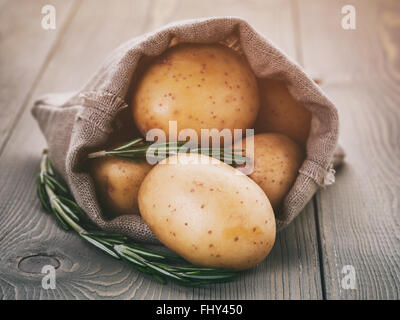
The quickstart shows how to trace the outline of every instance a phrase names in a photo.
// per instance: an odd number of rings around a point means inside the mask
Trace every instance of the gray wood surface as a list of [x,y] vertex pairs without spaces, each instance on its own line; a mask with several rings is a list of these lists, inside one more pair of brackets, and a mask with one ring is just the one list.
[[[0,101],[1,105],[0,112],[0,150],[2,149],[10,134],[19,116],[23,111],[24,107],[29,99],[43,70],[47,68],[47,64],[61,34],[65,29],[68,24],[71,13],[73,13],[73,1],[14,1],[10,0],[0,2],[0,39],[1,43],[0,50]],[[57,16],[58,28],[55,30],[45,32],[41,26],[41,8],[46,4],[52,4],[60,9]]]
[[[0,28],[2,39],[6,30],[13,31],[19,41],[9,39],[0,51],[1,115],[0,160],[0,298],[7,299],[226,299],[293,299],[398,298],[399,294],[399,116],[398,100],[399,62],[398,29],[399,9],[387,1],[382,12],[376,9],[378,2],[357,2],[357,31],[344,31],[340,26],[342,2],[252,0],[176,1],[85,0],[72,2],[44,1],[55,5],[57,12],[57,29],[50,35],[48,31],[34,29],[41,21],[40,11],[43,1],[0,1]],[[339,172],[336,185],[322,191],[290,226],[279,234],[273,251],[264,263],[243,274],[235,282],[200,288],[184,288],[172,284],[162,285],[92,248],[73,234],[62,231],[55,220],[40,209],[34,184],[44,140],[29,112],[33,100],[42,93],[74,90],[82,86],[109,52],[123,41],[176,20],[213,15],[236,15],[247,19],[256,29],[283,49],[287,54],[303,64],[309,72],[322,80],[322,87],[339,107],[342,121],[342,142],[348,153],[348,164]],[[42,290],[40,269],[45,263],[57,266],[57,289]],[[342,267],[348,264],[355,266],[357,281],[357,290],[345,290],[341,287]],[[17,42],[25,40],[32,44],[31,55],[21,54]],[[19,13],[30,17],[23,23],[15,23]]]
[[[345,30],[340,27],[341,7],[350,1],[305,1],[307,6],[299,6],[300,15],[303,63],[306,69],[315,74],[322,80],[322,87],[338,107],[341,122],[340,141],[347,153],[346,166],[337,174],[337,183],[317,195],[318,224],[321,236],[323,275],[327,299],[400,299],[400,208],[399,204],[400,188],[400,41],[400,3],[396,1],[351,1],[356,8],[357,18],[356,30]],[[342,289],[342,268],[346,265],[354,265],[356,278],[356,289]]]

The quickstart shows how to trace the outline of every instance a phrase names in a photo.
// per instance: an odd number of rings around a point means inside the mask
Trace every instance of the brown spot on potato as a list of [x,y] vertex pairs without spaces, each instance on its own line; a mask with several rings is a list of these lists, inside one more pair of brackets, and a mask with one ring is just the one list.
[[105,182],[107,192],[112,193],[115,189],[113,185],[109,182],[108,177],[107,178]]
[[238,238],[238,235],[240,235],[246,239],[262,233],[261,229],[257,229],[256,231],[253,231],[253,228],[247,228],[241,225],[237,225],[237,226],[229,228],[225,228],[222,233],[223,237],[226,239]]
[[238,241],[239,239],[239,237],[236,237],[235,236],[234,241]]

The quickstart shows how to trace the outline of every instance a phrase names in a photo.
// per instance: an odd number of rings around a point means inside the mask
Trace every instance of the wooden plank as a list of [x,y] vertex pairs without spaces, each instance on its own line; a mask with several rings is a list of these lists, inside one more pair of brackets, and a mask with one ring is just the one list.
[[[55,45],[57,40],[64,27],[68,22],[69,17],[73,9],[74,1],[63,1],[59,0],[43,1],[45,0],[35,1],[24,0],[20,1],[2,1],[0,4],[1,8],[0,13],[0,31],[1,37],[0,64],[0,151],[1,151],[18,117],[31,94],[31,89],[42,72],[46,67],[46,59],[52,53],[52,49]],[[53,5],[56,9],[56,30],[44,30],[41,26],[42,15],[41,8],[46,4]]]
[[[0,297],[27,299],[41,298],[46,299],[110,298],[129,299],[239,299],[317,299],[322,297],[313,203],[312,202],[292,225],[278,235],[275,247],[267,260],[256,268],[243,274],[235,282],[200,288],[184,288],[171,284],[163,286],[148,277],[136,272],[123,263],[106,256],[81,241],[76,235],[63,232],[54,220],[40,210],[35,193],[34,179],[37,173],[41,149],[44,145],[44,141],[27,109],[17,125],[0,159],[0,222]],[[47,66],[32,96],[45,92],[71,90],[80,86],[96,68],[101,59],[118,43],[171,21],[200,15],[231,14],[240,14],[256,25],[267,37],[271,38],[293,56],[295,56],[291,7],[285,2],[264,1],[258,2],[224,1],[212,4],[194,1],[168,2],[169,8],[165,9],[165,2],[154,1],[151,8],[143,1],[123,1],[113,2],[96,0],[83,2]],[[45,263],[59,265],[57,272],[57,288],[53,290],[43,290],[40,285],[42,276],[38,271],[40,265]]]
[[[348,1],[321,2],[317,1],[300,1],[298,5],[300,13],[300,25],[304,62],[305,67],[322,79],[322,87],[338,106],[341,124],[340,141],[347,153],[347,163],[337,175],[336,184],[320,192],[317,198],[319,227],[322,243],[324,280],[327,299],[399,299],[400,293],[400,218],[399,213],[400,183],[400,151],[399,147],[400,127],[400,109],[398,105],[400,97],[400,47],[399,43],[400,19],[400,3],[393,1],[350,1],[356,9],[356,30],[344,30],[341,26],[341,9]],[[348,289],[341,284],[345,275],[341,269],[347,265],[354,266],[356,289]]]

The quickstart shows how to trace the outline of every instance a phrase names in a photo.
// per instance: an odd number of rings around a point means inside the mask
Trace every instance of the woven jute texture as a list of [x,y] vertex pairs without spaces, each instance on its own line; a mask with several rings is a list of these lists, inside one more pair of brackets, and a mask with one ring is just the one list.
[[98,204],[93,183],[85,167],[88,152],[99,150],[106,142],[112,130],[113,121],[119,111],[127,107],[129,89],[140,65],[142,57],[154,57],[160,55],[171,45],[171,41],[182,43],[208,43],[223,42],[234,34],[237,39],[235,44],[245,56],[256,76],[260,78],[279,78],[285,81],[291,94],[313,114],[309,138],[307,142],[307,155],[294,184],[284,200],[282,211],[276,214],[277,228],[281,229],[288,225],[301,211],[319,188],[332,181],[332,163],[340,164],[341,154],[335,154],[338,136],[338,116],[336,108],[308,75],[294,62],[269,41],[256,32],[246,21],[238,18],[228,17],[224,18],[210,18],[182,21],[168,25],[158,30],[133,39],[123,44],[111,53],[91,80],[78,92],[63,94],[50,94],[38,99],[31,110],[47,140],[50,159],[56,169],[67,182],[77,202],[85,211],[92,221],[102,229],[122,233],[137,240],[148,242],[158,242],[139,215],[120,216],[111,220],[105,219]]

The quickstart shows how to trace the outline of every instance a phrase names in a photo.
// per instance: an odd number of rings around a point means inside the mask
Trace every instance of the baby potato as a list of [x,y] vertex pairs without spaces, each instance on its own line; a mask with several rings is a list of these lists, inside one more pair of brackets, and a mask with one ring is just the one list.
[[259,263],[267,256],[274,244],[276,230],[274,214],[271,205],[261,188],[244,174],[222,162],[204,155],[192,154],[178,154],[162,161],[146,176],[139,190],[139,206],[141,215],[150,228],[162,243],[192,263],[201,266],[241,269],[247,269]]
[[[254,136],[254,155],[249,154],[253,168],[253,172],[248,176],[260,186],[267,196],[275,212],[279,209],[283,199],[289,191],[297,176],[300,167],[304,158],[304,154],[301,148],[289,138],[281,134],[271,133],[266,133],[262,134],[258,134]],[[236,148],[241,148],[246,149],[247,140],[252,137],[248,137],[234,144]]]
[[259,101],[257,81],[246,59],[231,49],[219,44],[179,44],[169,49],[155,60],[147,69],[138,83],[131,103],[134,121],[144,137],[150,129],[157,128],[162,129],[169,138],[169,120],[176,120],[178,133],[182,130],[190,128],[194,130],[200,138],[200,129],[231,129],[244,129],[252,127],[259,109]]
[[260,107],[259,113],[256,121],[255,128],[256,133],[271,132],[284,134],[293,140],[301,146],[305,148],[309,133],[311,121],[311,113],[291,96],[284,82],[272,79],[259,79]]
[[138,163],[110,156],[103,157],[91,160],[90,165],[90,172],[94,182],[99,202],[105,214],[110,218],[121,215],[138,214],[138,192],[141,184],[147,173],[151,170],[152,166],[145,161]]

